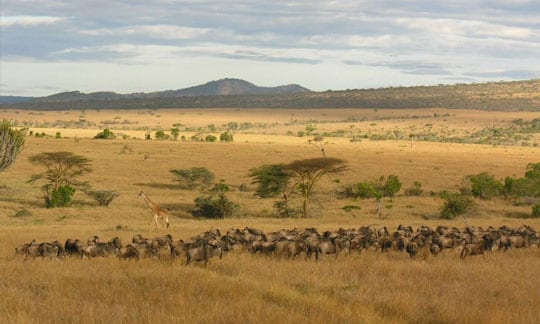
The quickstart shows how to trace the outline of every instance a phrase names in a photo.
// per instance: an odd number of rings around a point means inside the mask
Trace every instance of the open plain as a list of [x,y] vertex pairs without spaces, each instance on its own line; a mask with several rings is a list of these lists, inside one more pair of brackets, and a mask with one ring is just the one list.
[[[257,322],[270,323],[317,322],[512,323],[536,323],[540,321],[540,249],[536,247],[494,252],[461,260],[458,251],[446,250],[436,256],[412,259],[404,252],[365,251],[314,260],[280,259],[236,250],[225,254],[222,259],[212,258],[208,264],[184,265],[184,258],[172,261],[168,258],[127,261],[114,257],[102,258],[27,259],[15,255],[15,246],[35,240],[39,242],[99,236],[107,240],[117,236],[127,244],[136,233],[150,238],[169,234],[175,239],[188,239],[207,230],[251,227],[267,231],[311,227],[322,231],[365,226],[396,228],[400,223],[415,228],[423,225],[518,227],[524,224],[540,230],[540,218],[520,218],[530,214],[531,206],[516,206],[506,199],[476,200],[474,211],[450,221],[438,218],[443,201],[436,193],[446,190],[457,193],[466,176],[486,171],[498,179],[523,176],[529,163],[540,163],[540,133],[516,131],[518,125],[527,125],[540,117],[538,112],[499,112],[446,109],[175,109],[167,110],[116,110],[56,111],[3,110],[0,116],[32,131],[14,165],[0,174],[0,323],[72,322],[95,323],[106,321],[115,323],[198,322],[206,323]],[[324,156],[347,160],[348,170],[322,179],[310,204],[309,218],[274,218],[273,200],[256,197],[248,170],[264,165]],[[73,152],[91,159],[93,171],[83,177],[95,190],[114,190],[120,195],[106,208],[79,192],[75,193],[73,207],[46,209],[39,186],[27,182],[31,175],[44,171],[27,160],[34,154],[59,151]],[[204,166],[230,186],[229,198],[240,206],[235,216],[220,220],[198,219],[190,215],[199,192],[179,189],[170,170]],[[398,176],[404,186],[395,198],[384,198],[381,216],[374,215],[376,200],[338,199],[336,193],[346,185],[393,174]],[[171,213],[171,229],[155,229],[151,224],[151,212],[136,195],[141,189]],[[229,130],[235,137],[232,143],[194,141],[210,134],[217,136]],[[179,139],[154,139],[155,131],[163,130],[168,136],[172,127],[179,128]],[[415,181],[422,183],[423,195],[413,197],[402,194]],[[105,127],[117,134],[117,139],[101,140],[92,138]],[[346,205],[356,205],[358,209],[344,210]],[[248,191],[237,189],[244,183]]]

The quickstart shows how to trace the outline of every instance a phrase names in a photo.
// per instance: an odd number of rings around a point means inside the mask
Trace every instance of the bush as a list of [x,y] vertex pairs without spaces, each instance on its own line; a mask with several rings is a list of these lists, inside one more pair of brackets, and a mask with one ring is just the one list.
[[228,217],[232,216],[238,205],[231,201],[223,194],[216,197],[212,196],[200,196],[195,199],[196,208],[192,212],[193,216],[197,217],[214,218],[218,218],[223,219],[224,217]]
[[414,181],[413,186],[405,190],[405,195],[408,196],[420,196],[423,192],[423,190],[421,188],[421,183],[417,181]]
[[65,207],[70,205],[72,198],[75,192],[74,188],[68,185],[64,185],[57,188],[57,189],[52,191],[50,197],[45,197],[47,207],[52,208],[61,207]]
[[442,199],[446,200],[441,210],[441,218],[448,219],[452,219],[458,216],[465,214],[474,204],[471,198],[467,196],[457,193],[450,193],[444,192],[440,194]]
[[488,200],[501,194],[503,190],[503,184],[499,181],[495,179],[493,175],[491,175],[486,172],[483,172],[476,175],[471,175],[467,177],[471,183],[471,192],[473,196],[481,199]]
[[233,135],[229,132],[223,132],[225,133],[221,133],[220,137],[220,141],[223,142],[233,142]]
[[97,134],[97,135],[93,137],[96,139],[113,139],[115,138],[115,134],[107,128],[105,129]]
[[217,141],[217,137],[213,135],[208,135],[205,137],[205,141],[208,142],[215,142]]
[[86,193],[93,198],[98,202],[100,206],[104,206],[108,207],[114,198],[118,197],[119,195],[117,192],[113,191],[90,191]]
[[385,180],[384,176],[379,179],[379,180],[382,184],[383,182],[382,191],[383,196],[388,197],[394,197],[395,194],[400,190],[402,185],[397,175],[390,175]]
[[540,218],[540,204],[538,204],[532,207],[532,217],[538,218],[539,216]]
[[281,200],[275,201],[273,205],[275,211],[274,213],[275,217],[280,218],[295,218],[299,216],[300,211],[296,209],[289,206],[289,202],[286,198]]
[[16,218],[21,217],[27,217],[32,216],[32,213],[28,210],[23,208],[15,213],[12,217]]
[[353,197],[358,198],[366,199],[367,198],[373,198],[378,196],[378,189],[377,189],[375,184],[371,182],[363,181],[365,182],[360,182],[352,187],[352,191]]
[[159,140],[163,140],[168,138],[169,137],[164,131],[160,130],[159,130],[155,132],[155,138]]

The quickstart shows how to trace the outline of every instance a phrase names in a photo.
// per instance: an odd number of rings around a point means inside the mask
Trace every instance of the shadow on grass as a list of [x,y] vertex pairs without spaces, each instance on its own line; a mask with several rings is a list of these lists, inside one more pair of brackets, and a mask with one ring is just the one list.
[[534,216],[533,217],[532,213],[518,212],[507,212],[505,215],[505,217],[512,218],[526,219],[531,218],[539,218]]

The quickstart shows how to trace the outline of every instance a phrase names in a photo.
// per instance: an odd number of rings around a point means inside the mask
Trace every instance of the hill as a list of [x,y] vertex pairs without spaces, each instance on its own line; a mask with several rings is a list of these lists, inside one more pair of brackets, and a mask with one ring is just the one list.
[[360,89],[336,91],[313,92],[297,85],[292,85],[270,88],[258,87],[246,81],[235,79],[225,79],[185,89],[123,95],[110,92],[103,92],[88,94],[77,92],[63,93],[19,103],[0,104],[0,108],[11,108],[41,110],[84,109],[105,109],[109,108],[122,109],[194,108],[381,108],[446,108],[514,111],[540,111],[540,79],[522,81],[428,86],[396,87],[373,89]]

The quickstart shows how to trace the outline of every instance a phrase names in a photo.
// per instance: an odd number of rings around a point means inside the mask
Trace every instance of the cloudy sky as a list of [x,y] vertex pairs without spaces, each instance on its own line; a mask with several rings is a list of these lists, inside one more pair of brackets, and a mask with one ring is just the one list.
[[0,55],[0,95],[47,95],[62,91],[80,90],[86,92],[109,90],[124,93],[178,89],[227,77],[241,78],[262,86],[271,86],[296,83],[314,90],[366,88],[388,86],[466,83],[495,80],[520,80],[540,77],[540,0],[454,0],[450,1],[416,0],[387,1],[381,0],[320,1],[316,0],[296,1],[228,0],[214,1],[136,0],[0,0]]

